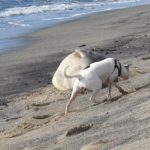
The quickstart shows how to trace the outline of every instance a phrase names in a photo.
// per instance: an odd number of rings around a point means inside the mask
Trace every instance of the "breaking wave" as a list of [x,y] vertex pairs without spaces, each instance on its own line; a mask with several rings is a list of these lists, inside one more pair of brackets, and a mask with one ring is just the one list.
[[85,2],[81,1],[75,2],[54,4],[44,5],[38,5],[40,6],[35,5],[24,7],[16,7],[8,8],[2,11],[0,11],[0,17],[7,17],[11,16],[26,15],[36,13],[41,13],[49,11],[61,11],[65,10],[82,9],[92,9],[94,7],[106,5],[109,3],[122,3],[137,2],[141,0],[94,0],[92,3],[91,1]]
[[77,6],[77,4],[73,4],[69,5],[65,4],[61,4],[57,5],[58,4],[52,4],[54,5],[49,5],[35,6],[25,7],[21,7],[9,8],[4,11],[0,12],[0,17],[6,17],[13,16],[22,15],[26,15],[36,13],[42,13],[48,11],[52,11],[67,10],[72,9]]

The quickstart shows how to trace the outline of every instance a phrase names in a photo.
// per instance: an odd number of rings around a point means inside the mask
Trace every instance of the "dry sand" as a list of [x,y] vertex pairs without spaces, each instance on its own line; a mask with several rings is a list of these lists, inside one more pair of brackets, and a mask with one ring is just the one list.
[[[0,91],[0,149],[3,150],[89,150],[125,150],[129,149],[136,150],[149,150],[150,136],[150,101],[150,54],[150,5],[138,7],[112,11],[93,15],[62,24],[52,28],[48,28],[28,35],[25,39],[29,44],[23,48],[0,55],[0,82],[1,86]],[[127,81],[122,81],[118,83],[121,89],[120,91],[116,88],[113,89],[113,102],[105,102],[107,89],[103,89],[97,97],[98,104],[93,104],[88,99],[90,93],[82,95],[74,102],[71,108],[72,111],[66,116],[64,116],[64,109],[70,90],[62,93],[53,88],[51,84],[51,78],[59,63],[65,56],[76,48],[84,44],[89,48],[94,49],[104,56],[118,58],[125,62],[132,62],[130,73],[130,79]]]

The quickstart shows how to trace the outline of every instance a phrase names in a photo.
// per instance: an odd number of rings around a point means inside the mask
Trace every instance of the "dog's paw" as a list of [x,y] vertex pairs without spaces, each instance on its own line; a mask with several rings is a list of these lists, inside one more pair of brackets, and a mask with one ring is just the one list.
[[64,115],[66,116],[68,114],[68,110],[66,108]]
[[107,101],[111,101],[112,97],[111,99],[111,96],[107,96]]

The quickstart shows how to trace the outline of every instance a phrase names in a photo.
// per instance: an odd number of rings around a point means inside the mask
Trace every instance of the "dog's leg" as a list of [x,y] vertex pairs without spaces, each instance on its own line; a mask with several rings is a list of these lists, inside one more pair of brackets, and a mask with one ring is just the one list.
[[108,86],[108,93],[107,100],[110,100],[111,102],[111,91],[113,82],[110,80],[109,79]]
[[95,98],[97,94],[98,94],[102,87],[102,81],[98,79],[97,79],[94,85],[95,85],[95,90],[94,88],[93,93],[91,97],[90,96],[90,100],[94,103],[96,103]]
[[80,91],[80,88],[78,87],[74,87],[70,98],[67,104],[66,105],[65,112],[65,116],[67,114],[70,106],[72,102],[73,102]]
[[99,88],[98,90],[94,91],[91,97],[90,96],[90,100],[94,103],[96,102],[95,99],[96,96],[100,90]]

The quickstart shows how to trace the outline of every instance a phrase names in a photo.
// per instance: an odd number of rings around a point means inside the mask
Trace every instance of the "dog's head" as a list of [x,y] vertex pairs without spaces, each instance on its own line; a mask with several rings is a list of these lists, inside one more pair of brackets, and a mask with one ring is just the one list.
[[132,64],[127,63],[129,64],[126,64],[122,65],[122,69],[121,76],[124,80],[127,80],[129,77],[129,69],[131,65]]

